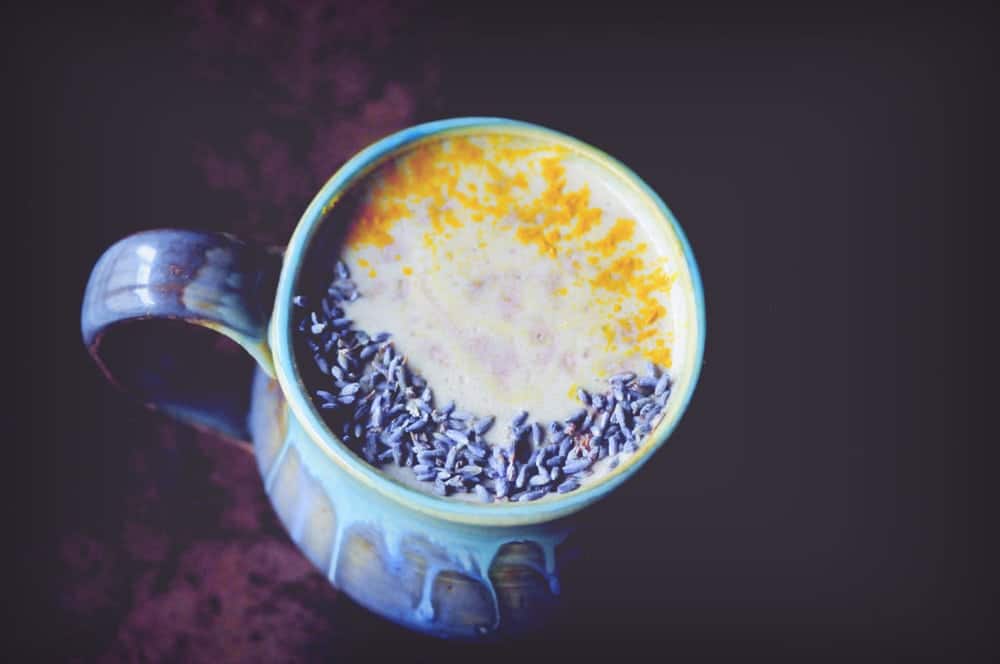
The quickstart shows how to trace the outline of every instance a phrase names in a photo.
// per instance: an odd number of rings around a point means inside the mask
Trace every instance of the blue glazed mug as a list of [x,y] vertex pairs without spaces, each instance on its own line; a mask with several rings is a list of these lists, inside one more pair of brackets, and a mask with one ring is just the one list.
[[[100,257],[87,284],[82,311],[82,339],[109,380],[138,394],[148,404],[193,425],[251,444],[269,498],[293,540],[334,585],[372,611],[412,629],[440,636],[477,639],[516,634],[543,625],[560,603],[559,559],[582,509],[609,494],[636,471],[666,441],[688,405],[700,371],[705,335],[704,301],[698,269],[683,232],[664,202],[628,168],[596,149],[563,134],[531,124],[498,118],[457,118],[418,125],[381,139],[352,158],[323,186],[304,213],[285,251],[255,247],[227,235],[168,229],[140,232],[116,242]],[[326,425],[311,402],[293,359],[291,309],[305,254],[322,223],[343,192],[378,165],[423,142],[483,130],[526,136],[557,144],[597,161],[630,185],[680,266],[675,284],[687,314],[676,334],[684,339],[682,365],[688,369],[675,377],[673,395],[660,422],[640,449],[600,481],[578,491],[535,503],[474,504],[421,493],[388,479],[346,447]],[[219,369],[223,355],[210,349],[199,354],[172,354],[170,344],[160,344],[144,320],[169,319],[210,329],[238,343],[255,361],[252,371],[239,364]]]

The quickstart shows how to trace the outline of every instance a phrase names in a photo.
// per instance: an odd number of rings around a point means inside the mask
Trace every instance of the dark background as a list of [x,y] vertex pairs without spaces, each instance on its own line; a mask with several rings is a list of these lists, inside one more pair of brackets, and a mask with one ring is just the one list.
[[[989,332],[976,314],[996,304],[986,286],[995,214],[985,203],[992,143],[995,22],[982,6],[953,4],[939,8],[705,4],[651,8],[619,2],[588,6],[338,3],[305,3],[165,4],[155,11],[126,4],[77,10],[36,3],[5,16],[4,183],[11,312],[4,325],[21,334],[8,348],[14,397],[5,468],[9,596],[3,625],[18,652],[53,661],[409,659],[700,659],[972,661],[995,647],[992,531],[997,527],[983,488],[997,464],[984,426],[988,373],[978,345]],[[430,642],[371,617],[325,584],[290,544],[267,505],[252,460],[224,444],[146,412],[104,384],[79,339],[79,309],[86,276],[104,247],[128,232],[165,225],[228,231],[283,244],[311,195],[341,161],[380,136],[421,120],[472,114],[510,116],[563,130],[620,157],[660,192],[684,226],[702,268],[708,311],[708,339],[702,381],[670,445],[596,512],[571,610],[546,640],[484,648]]]

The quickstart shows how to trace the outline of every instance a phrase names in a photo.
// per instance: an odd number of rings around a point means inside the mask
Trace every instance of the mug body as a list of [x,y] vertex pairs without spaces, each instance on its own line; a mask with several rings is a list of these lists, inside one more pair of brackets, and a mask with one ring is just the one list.
[[254,380],[249,425],[258,466],[269,498],[293,541],[333,585],[367,608],[405,627],[438,636],[475,639],[522,633],[545,624],[548,615],[558,607],[559,586],[557,559],[570,528],[568,519],[518,526],[481,526],[451,522],[413,510],[362,483],[343,469],[306,431],[291,409],[277,381],[258,369]]
[[[250,429],[265,488],[293,539],[332,583],[369,609],[410,628],[442,636],[476,638],[512,633],[545,624],[547,614],[558,606],[560,548],[572,529],[570,516],[607,494],[635,472],[669,436],[687,405],[697,381],[704,344],[704,303],[698,271],[684,234],[664,203],[638,176],[603,152],[563,134],[526,123],[494,118],[462,118],[419,125],[381,140],[356,155],[327,182],[305,212],[286,249],[267,339],[273,355],[274,378],[259,372],[254,385]],[[678,265],[676,306],[684,314],[678,321],[676,352],[682,367],[662,419],[641,447],[598,482],[575,492],[532,503],[475,504],[421,493],[387,478],[344,445],[324,423],[297,371],[292,339],[291,308],[308,251],[328,214],[348,188],[382,163],[423,142],[478,132],[510,133],[549,141],[578,152],[616,173],[628,187],[635,204],[646,207],[646,216],[661,225],[663,245]]]

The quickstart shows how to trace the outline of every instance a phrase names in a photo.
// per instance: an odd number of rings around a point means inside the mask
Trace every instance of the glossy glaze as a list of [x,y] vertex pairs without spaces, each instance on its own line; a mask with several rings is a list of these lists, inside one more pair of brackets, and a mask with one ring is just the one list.
[[291,414],[277,382],[258,371],[255,381],[250,422],[255,452],[265,488],[292,539],[329,580],[366,607],[404,626],[442,636],[473,638],[520,631],[545,624],[544,616],[557,605],[559,589],[557,551],[571,530],[568,522],[515,527],[477,527],[446,522],[419,514],[356,483],[314,443]]

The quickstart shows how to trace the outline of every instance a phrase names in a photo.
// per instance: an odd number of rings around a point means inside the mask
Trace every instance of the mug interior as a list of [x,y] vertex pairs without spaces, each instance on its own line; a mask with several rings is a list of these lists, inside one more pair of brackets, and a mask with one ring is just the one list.
[[[637,471],[669,437],[689,403],[700,373],[704,347],[705,319],[703,290],[695,259],[681,227],[660,197],[626,166],[597,149],[561,133],[532,124],[505,118],[453,118],[417,125],[381,139],[353,157],[326,182],[305,211],[287,247],[269,332],[277,377],[292,412],[319,447],[362,484],[426,514],[451,521],[496,526],[538,523],[567,516],[604,496]],[[643,220],[649,220],[645,232],[674,263],[676,276],[670,297],[671,315],[675,317],[674,362],[671,371],[674,389],[658,424],[635,453],[623,457],[617,468],[567,494],[553,494],[538,502],[478,504],[424,493],[392,480],[344,444],[326,424],[311,399],[294,351],[292,327],[292,299],[316,274],[306,274],[318,243],[329,244],[332,233],[323,231],[323,221],[342,195],[378,166],[423,143],[456,135],[495,133],[525,137],[559,145],[593,161],[612,173],[623,185],[623,194],[644,210]]]

